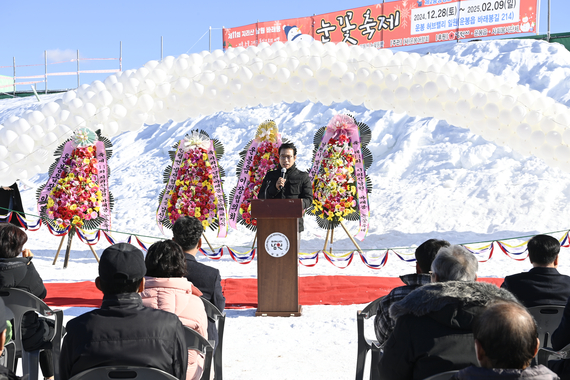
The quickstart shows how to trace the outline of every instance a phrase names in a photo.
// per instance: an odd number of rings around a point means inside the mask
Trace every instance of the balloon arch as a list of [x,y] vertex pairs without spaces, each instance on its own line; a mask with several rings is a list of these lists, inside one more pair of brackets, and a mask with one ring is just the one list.
[[111,137],[125,131],[137,130],[144,124],[164,123],[170,119],[177,121],[221,111],[230,112],[235,108],[278,103],[312,101],[328,105],[334,102],[348,101],[354,104],[362,104],[371,110],[393,110],[415,116],[439,118],[459,127],[465,127],[489,140],[508,146],[525,155],[534,154],[551,166],[570,171],[570,110],[546,95],[487,72],[428,55],[354,46],[339,44],[301,41],[269,44],[196,54],[167,57],[160,61],[150,61],[137,70],[128,70],[67,92],[58,100],[42,104],[37,110],[27,112],[20,117],[12,116],[0,128],[0,184],[11,184],[18,178],[25,179],[48,170],[53,152],[79,128],[86,127]]

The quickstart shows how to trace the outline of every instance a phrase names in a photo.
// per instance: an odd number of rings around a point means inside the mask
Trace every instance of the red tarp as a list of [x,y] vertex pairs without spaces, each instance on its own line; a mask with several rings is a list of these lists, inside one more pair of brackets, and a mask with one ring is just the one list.
[[[300,305],[341,305],[362,304],[370,302],[386,294],[395,287],[403,285],[399,278],[391,277],[356,276],[310,276],[299,278],[300,298]],[[54,307],[74,306],[79,307],[99,307],[102,299],[102,294],[95,286],[93,282],[87,281],[86,282],[64,283],[44,283],[49,293],[45,300],[48,305]],[[227,279],[221,281],[226,301],[226,308],[257,307],[257,279]],[[500,286],[504,278],[481,278],[480,281],[490,282]]]

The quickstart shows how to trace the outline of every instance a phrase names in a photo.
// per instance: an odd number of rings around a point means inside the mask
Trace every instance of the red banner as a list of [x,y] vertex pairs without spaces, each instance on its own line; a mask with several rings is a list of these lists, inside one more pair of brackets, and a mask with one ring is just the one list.
[[223,49],[240,46],[246,47],[264,42],[311,40],[315,39],[324,42],[345,42],[349,44],[382,48],[413,45],[454,40],[488,37],[525,33],[538,33],[538,0],[401,0],[302,18],[257,23],[223,30]]

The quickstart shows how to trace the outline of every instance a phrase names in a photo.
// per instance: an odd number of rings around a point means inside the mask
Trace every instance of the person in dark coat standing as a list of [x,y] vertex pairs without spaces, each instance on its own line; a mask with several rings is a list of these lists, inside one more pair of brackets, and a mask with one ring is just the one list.
[[564,306],[570,296],[570,276],[560,274],[557,269],[558,265],[558,259],[560,248],[560,242],[553,237],[546,235],[536,235],[528,241],[529,259],[533,267],[529,271],[505,277],[504,281],[500,288],[508,290],[515,295],[522,304],[527,307],[531,307],[543,305],[555,305]]
[[517,302],[512,294],[489,283],[476,282],[478,263],[474,255],[458,244],[440,249],[431,266],[432,283],[423,286],[413,291],[401,301],[394,303],[390,309],[390,316],[397,321],[395,327],[384,347],[384,352],[378,364],[380,378],[386,380],[419,380],[443,372],[460,369],[477,364],[472,328],[475,318],[490,304],[499,300]]
[[[313,198],[312,184],[307,173],[298,170],[295,164],[297,152],[296,147],[291,143],[283,143],[279,149],[279,160],[280,166],[277,170],[269,171],[266,175],[263,181],[258,194],[258,199],[303,199],[303,209],[307,208],[311,205]],[[299,232],[304,231],[304,226],[303,217],[299,221]]]
[[[181,246],[185,254],[187,270],[186,278],[203,293],[202,297],[209,301],[221,311],[225,309],[225,298],[223,294],[221,283],[221,276],[219,270],[201,263],[196,260],[196,255],[201,247],[201,237],[204,230],[200,221],[194,217],[182,216],[176,220],[173,226],[173,240]],[[216,326],[214,322],[208,320],[208,338],[215,341],[217,347],[218,335]]]
[[15,214],[17,213],[23,218],[25,218],[25,215],[17,182],[8,187],[6,186],[0,186],[0,215],[7,215],[10,211],[14,211],[9,222],[19,227],[26,228],[20,222]]
[[479,366],[470,366],[461,370],[453,376],[451,380],[477,380],[481,379],[496,380],[506,379],[537,380],[557,380],[558,376],[553,372],[543,365],[531,366],[531,362],[538,352],[539,346],[538,329],[535,321],[528,311],[521,305],[515,302],[497,302],[486,308],[473,324],[473,334],[475,341],[475,349]]
[[176,315],[168,312],[143,306],[141,297],[138,293],[144,289],[144,277],[146,270],[143,254],[139,249],[128,243],[119,243],[106,248],[102,253],[99,264],[99,275],[94,282],[104,295],[101,307],[70,320],[67,324],[67,332],[62,345],[60,360],[60,375],[62,380],[66,380],[77,374],[92,368],[104,366],[138,366],[156,368],[166,372],[181,380],[186,378],[188,352],[185,337],[184,327]]

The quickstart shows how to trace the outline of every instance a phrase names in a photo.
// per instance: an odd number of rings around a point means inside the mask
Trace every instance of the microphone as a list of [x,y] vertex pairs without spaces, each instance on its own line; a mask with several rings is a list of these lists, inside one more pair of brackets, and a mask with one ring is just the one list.
[[[283,180],[284,179],[285,179],[286,174],[287,170],[287,169],[283,167],[281,170]],[[283,189],[285,187],[283,186],[279,189],[279,193],[281,193],[281,198],[283,198],[285,197]]]
[[286,168],[282,168],[281,170],[282,176],[282,178],[286,178],[285,177],[287,170]]

